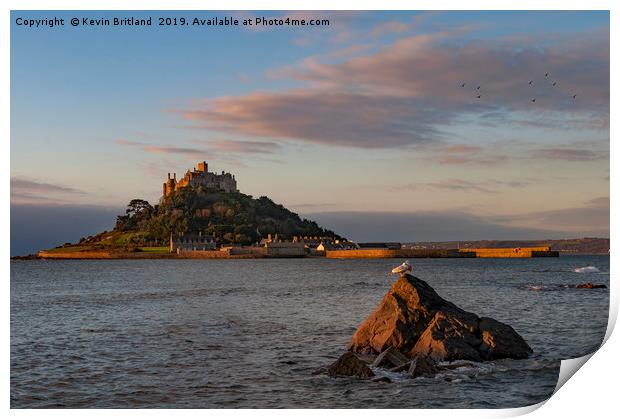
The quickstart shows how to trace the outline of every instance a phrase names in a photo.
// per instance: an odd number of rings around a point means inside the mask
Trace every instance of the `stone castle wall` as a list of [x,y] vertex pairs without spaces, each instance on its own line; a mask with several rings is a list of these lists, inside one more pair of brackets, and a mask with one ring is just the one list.
[[207,163],[205,161],[198,163],[198,169],[189,170],[185,173],[184,177],[178,180],[175,173],[173,178],[170,177],[170,173],[168,173],[168,179],[163,184],[162,193],[165,198],[176,190],[190,186],[194,187],[201,186],[211,189],[219,189],[228,192],[238,192],[235,176],[230,173],[223,172],[219,174],[213,172],[209,172]]

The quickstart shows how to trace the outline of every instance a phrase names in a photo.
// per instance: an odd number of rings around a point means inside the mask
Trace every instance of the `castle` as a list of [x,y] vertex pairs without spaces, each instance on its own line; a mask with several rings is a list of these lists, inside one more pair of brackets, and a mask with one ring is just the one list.
[[202,186],[206,188],[213,189],[222,190],[226,192],[238,192],[235,176],[229,173],[222,172],[218,174],[208,171],[208,164],[205,161],[198,163],[198,169],[194,168],[192,171],[188,170],[183,178],[177,180],[175,172],[172,179],[169,172],[167,181],[163,183],[163,197],[165,198],[176,190],[189,186]]

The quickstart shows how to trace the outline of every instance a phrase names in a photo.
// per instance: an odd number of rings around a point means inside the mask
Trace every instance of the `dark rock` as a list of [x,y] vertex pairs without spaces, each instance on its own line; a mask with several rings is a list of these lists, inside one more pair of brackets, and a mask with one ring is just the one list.
[[39,254],[27,254],[29,255],[17,256],[13,256],[9,259],[14,260],[34,260],[39,259],[41,258],[37,255]]
[[422,335],[418,340],[411,352],[411,356],[429,357],[437,361],[445,360],[450,361],[462,359],[476,361],[481,361],[482,357],[478,349],[482,342],[481,338],[477,335],[478,329],[478,316],[461,310],[456,310],[451,308],[445,311],[438,311]]
[[592,289],[607,288],[607,286],[603,284],[583,283],[585,284],[579,284],[574,286],[575,288],[586,289]]
[[482,340],[480,347],[481,354],[485,360],[490,360],[506,358],[520,359],[525,358],[531,354],[532,350],[529,346],[512,327],[491,318],[483,317],[479,323],[479,329]]
[[390,368],[398,367],[404,364],[408,364],[409,358],[404,355],[394,348],[390,346],[380,354],[377,357],[372,364],[373,367],[377,367],[389,369]]
[[375,375],[365,362],[360,360],[353,352],[349,351],[344,353],[341,357],[326,369],[326,373],[330,376],[335,377],[348,376],[352,376],[360,378],[367,378],[374,377]]
[[[452,303],[442,298],[424,281],[410,275],[404,275],[397,280],[371,315],[358,327],[348,349],[357,353],[372,354],[380,354],[390,347],[407,356],[434,361],[455,360],[461,359],[477,361],[505,358],[526,358],[532,351],[526,342],[509,326],[491,318],[480,318],[476,315],[461,309]],[[400,368],[404,363],[391,362],[393,368]],[[377,366],[387,358],[386,354],[379,362],[375,361]]]
[[372,379],[373,382],[377,382],[392,383],[392,380],[388,377],[382,376],[384,377],[376,377]]
[[361,360],[370,365],[371,364],[374,362],[377,357],[377,355],[376,354],[360,353],[356,353],[357,357]]
[[422,376],[431,377],[435,375],[439,370],[435,362],[430,358],[420,357],[416,357],[411,361],[408,373],[412,378],[416,378]]

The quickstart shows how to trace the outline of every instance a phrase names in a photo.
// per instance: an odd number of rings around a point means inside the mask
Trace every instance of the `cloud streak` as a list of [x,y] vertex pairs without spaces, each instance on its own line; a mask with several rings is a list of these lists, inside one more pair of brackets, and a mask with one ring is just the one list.
[[85,195],[85,192],[71,187],[38,180],[16,177],[11,177],[10,186],[11,184],[11,192],[10,194],[12,203],[65,202],[69,198],[77,196]]
[[84,194],[84,192],[74,188],[50,183],[41,181],[21,178],[11,177],[11,190],[14,191],[42,192],[43,193]]
[[256,141],[228,140],[229,139],[212,139],[204,141],[204,143],[209,150],[215,150],[224,153],[249,154],[271,154],[276,152],[280,149],[280,145],[274,142]]
[[122,139],[116,140],[116,144],[138,148],[145,152],[157,154],[170,154],[199,155],[203,155],[205,154],[204,150],[196,148],[184,147],[165,145],[157,145]]
[[472,181],[452,178],[433,182],[419,183],[413,183],[405,185],[396,186],[391,189],[395,191],[427,189],[425,190],[445,190],[459,192],[478,192],[488,194],[493,194],[500,193],[502,189],[525,188],[530,182],[522,181],[502,181],[498,180]]
[[591,161],[605,159],[609,157],[605,154],[588,149],[560,148],[544,148],[540,149],[534,150],[531,153],[531,157],[536,158],[540,158],[552,160],[577,161]]

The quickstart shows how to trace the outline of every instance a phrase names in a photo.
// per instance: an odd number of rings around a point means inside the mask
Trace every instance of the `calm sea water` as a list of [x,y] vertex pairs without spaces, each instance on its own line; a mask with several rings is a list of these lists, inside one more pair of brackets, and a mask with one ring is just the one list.
[[[609,284],[609,259],[606,255],[512,260],[492,259],[414,259],[414,274],[428,282],[440,295],[465,309],[511,324],[528,342],[536,354],[527,360],[482,363],[430,378],[406,379],[400,374],[391,374],[394,383],[373,383],[350,379],[335,379],[310,374],[315,369],[333,362],[343,351],[356,328],[376,306],[394,279],[385,275],[399,260],[327,260],[323,259],[191,261],[11,261],[11,407],[16,408],[68,407],[73,408],[346,408],[521,407],[548,399],[557,383],[559,360],[580,356],[595,350],[601,344],[608,320],[609,290],[568,289],[560,285],[592,282]],[[575,273],[574,268],[596,266],[601,272]]]

